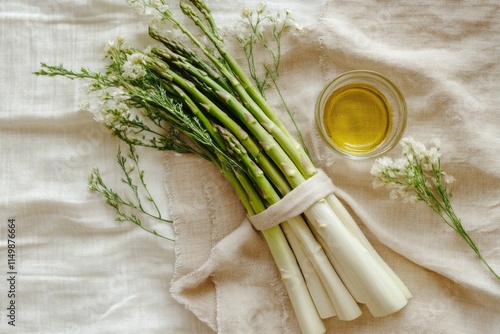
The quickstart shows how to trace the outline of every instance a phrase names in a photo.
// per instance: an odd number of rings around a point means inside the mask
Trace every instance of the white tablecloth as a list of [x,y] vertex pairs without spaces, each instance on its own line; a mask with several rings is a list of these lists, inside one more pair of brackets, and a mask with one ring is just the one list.
[[[120,189],[115,157],[118,143],[96,124],[91,115],[78,110],[85,99],[81,83],[60,79],[38,78],[31,74],[41,61],[77,69],[81,66],[100,68],[105,41],[122,35],[132,43],[147,45],[145,23],[122,0],[5,0],[0,3],[0,190],[0,333],[211,333],[208,327],[170,297],[169,290],[174,260],[174,243],[151,236],[133,225],[115,223],[113,210],[96,194],[87,190],[88,176],[94,167],[99,167],[104,177]],[[336,157],[322,149],[310,117],[317,94],[328,80],[349,69],[370,69],[386,74],[401,88],[409,108],[407,133],[423,141],[438,135],[443,143],[445,169],[457,178],[454,201],[457,212],[492,266],[500,272],[500,80],[500,5],[496,2],[302,1],[267,1],[271,10],[290,8],[296,21],[306,29],[306,36],[317,36],[316,40],[296,38],[284,50],[285,93],[305,125],[305,135],[318,165],[329,170],[337,186],[349,193],[366,215],[357,220],[367,222],[362,227],[382,255],[408,285],[415,296],[405,310],[393,318],[373,319],[367,316],[351,323],[330,323],[329,331],[348,333],[497,333],[500,329],[500,282],[494,280],[459,237],[441,223],[426,207],[397,204],[389,200],[385,192],[371,190],[370,162],[355,162]],[[164,187],[163,154],[141,150],[142,165],[146,168],[146,180],[165,215],[170,215]],[[217,0],[208,2],[221,25],[230,26],[238,19],[246,1]],[[15,219],[15,269],[8,269],[8,219]],[[13,299],[16,308],[15,327],[8,324],[9,306]],[[13,274],[15,278],[14,287],[8,280]],[[13,287],[15,298],[8,296]]]

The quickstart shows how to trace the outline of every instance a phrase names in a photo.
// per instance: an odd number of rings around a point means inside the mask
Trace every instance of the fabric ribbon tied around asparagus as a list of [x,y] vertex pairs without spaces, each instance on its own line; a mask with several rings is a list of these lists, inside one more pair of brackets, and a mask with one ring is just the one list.
[[265,230],[295,217],[303,213],[316,202],[326,197],[330,194],[334,193],[335,188],[333,183],[327,175],[322,170],[318,170],[318,173],[311,177],[287,194],[278,202],[272,205],[264,211],[248,218],[256,230]]

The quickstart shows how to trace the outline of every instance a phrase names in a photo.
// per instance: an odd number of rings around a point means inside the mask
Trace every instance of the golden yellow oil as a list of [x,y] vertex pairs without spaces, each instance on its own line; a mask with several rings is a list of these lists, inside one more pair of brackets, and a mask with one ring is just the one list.
[[392,113],[391,108],[385,96],[377,89],[369,85],[368,84],[349,84],[335,91],[328,99],[325,105],[323,120],[326,132],[331,142],[341,150],[347,153],[356,154],[363,154],[368,153],[376,148],[388,137],[392,127]]

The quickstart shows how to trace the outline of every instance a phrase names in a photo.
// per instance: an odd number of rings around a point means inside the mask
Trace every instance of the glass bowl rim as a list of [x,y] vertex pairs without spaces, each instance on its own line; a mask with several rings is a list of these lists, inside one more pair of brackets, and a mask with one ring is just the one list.
[[[364,160],[374,158],[386,153],[395,147],[399,142],[402,137],[406,127],[407,119],[407,105],[402,93],[396,85],[385,76],[376,71],[368,70],[351,70],[343,73],[335,77],[328,82],[321,91],[317,99],[315,109],[316,126],[323,141],[332,151],[341,156],[354,160]],[[345,152],[334,145],[328,138],[322,120],[324,105],[331,94],[337,89],[343,87],[343,82],[347,80],[358,79],[357,83],[371,83],[366,82],[366,77],[374,80],[379,84],[381,84],[392,93],[393,97],[398,104],[397,108],[391,104],[393,114],[397,113],[398,118],[391,131],[390,136],[374,149],[366,153],[360,154]]]

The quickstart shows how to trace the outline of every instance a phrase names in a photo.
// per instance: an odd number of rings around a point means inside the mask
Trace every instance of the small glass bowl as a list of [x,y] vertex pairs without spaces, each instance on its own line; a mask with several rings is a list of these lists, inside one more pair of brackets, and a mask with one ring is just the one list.
[[[316,124],[322,139],[328,147],[338,154],[345,157],[356,160],[370,159],[383,154],[392,149],[400,140],[405,130],[407,117],[407,109],[405,101],[400,91],[392,82],[382,75],[373,71],[359,70],[344,73],[337,77],[327,84],[320,94],[316,104],[315,110]],[[392,120],[390,127],[386,129],[387,133],[386,137],[377,144],[369,149],[365,149],[360,146],[358,152],[353,145],[351,150],[344,150],[330,138],[327,131],[327,127],[324,120],[325,110],[331,96],[348,85],[361,85],[373,88],[381,95],[388,107],[386,117]],[[349,120],[350,114],[346,115],[344,110],[343,118],[344,128],[349,129]],[[357,118],[354,122],[360,122]],[[355,117],[360,118],[359,114]]]

